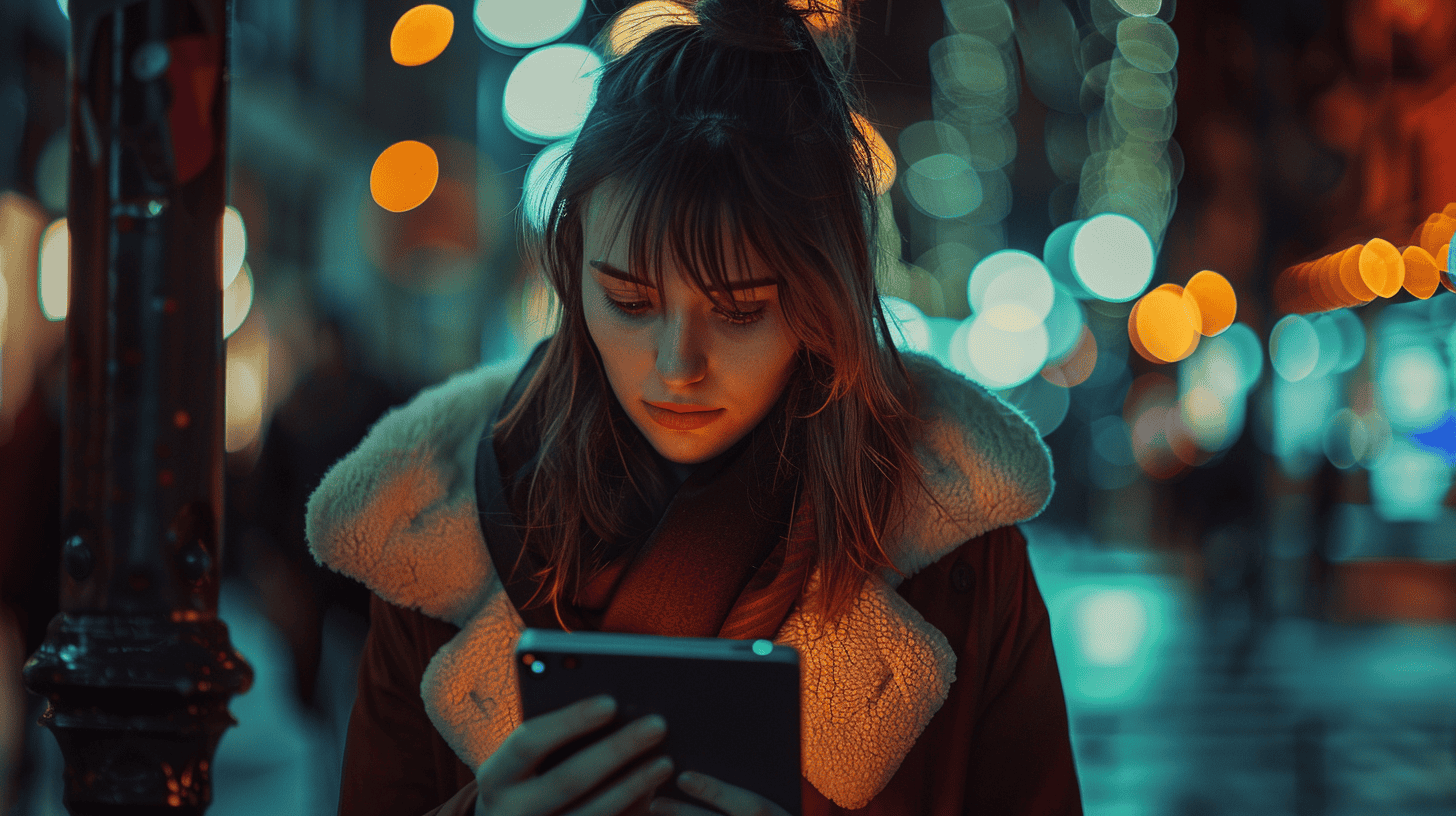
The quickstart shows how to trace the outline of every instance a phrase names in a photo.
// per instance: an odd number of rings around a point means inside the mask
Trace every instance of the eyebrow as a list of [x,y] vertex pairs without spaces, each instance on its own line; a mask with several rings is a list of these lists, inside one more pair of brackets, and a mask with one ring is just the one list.
[[[593,260],[588,264],[601,273],[610,277],[647,288],[656,288],[649,282],[615,267],[605,261]],[[758,278],[732,283],[726,288],[730,291],[739,291],[764,287],[777,286],[777,281],[772,278]],[[721,291],[718,287],[713,287],[711,291],[716,292]]]

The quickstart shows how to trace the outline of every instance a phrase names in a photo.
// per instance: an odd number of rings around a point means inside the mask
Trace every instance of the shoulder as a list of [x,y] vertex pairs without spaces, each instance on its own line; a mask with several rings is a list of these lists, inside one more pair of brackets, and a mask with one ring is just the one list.
[[[899,585],[895,591],[932,626],[943,634],[959,655],[967,657],[981,647],[992,643],[1028,609],[1041,608],[1040,616],[1045,617],[1030,560],[1026,538],[1018,525],[1009,525],[988,531],[965,541]],[[1031,623],[1022,619],[1020,625]]]
[[443,620],[453,620],[480,601],[492,572],[480,532],[474,504],[474,457],[479,437],[524,361],[518,358],[466,371],[424,391],[378,420],[359,445],[330,469],[307,502],[306,533],[312,553],[320,563],[359,580],[389,602],[418,609]]
[[918,408],[919,431],[915,440],[915,451],[925,488],[923,492],[912,482],[890,544],[897,568],[911,576],[966,543],[988,532],[1029,520],[1042,512],[1054,488],[1050,453],[1027,418],[978,384],[923,355],[904,354]]

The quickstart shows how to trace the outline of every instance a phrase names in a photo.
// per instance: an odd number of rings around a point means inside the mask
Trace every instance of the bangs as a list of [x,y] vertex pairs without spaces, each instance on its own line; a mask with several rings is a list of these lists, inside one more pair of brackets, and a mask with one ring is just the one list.
[[735,293],[747,279],[770,281],[786,291],[803,290],[807,277],[821,278],[834,272],[815,232],[828,220],[810,206],[784,208],[780,201],[745,183],[756,176],[725,156],[705,162],[698,151],[685,151],[677,157],[661,156],[630,174],[622,174],[597,188],[614,197],[612,214],[606,224],[613,241],[626,240],[632,271],[663,292],[664,275],[674,268],[685,280],[717,303],[736,303]]

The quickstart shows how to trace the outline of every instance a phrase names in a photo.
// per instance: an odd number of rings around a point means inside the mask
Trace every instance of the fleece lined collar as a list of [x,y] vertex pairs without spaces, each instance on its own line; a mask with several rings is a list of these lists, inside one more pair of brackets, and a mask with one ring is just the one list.
[[[426,709],[442,736],[471,769],[485,760],[523,719],[511,655],[523,625],[493,568],[475,508],[474,461],[476,442],[523,361],[513,360],[459,374],[384,415],[355,450],[331,468],[308,502],[307,536],[318,562],[361,581],[387,601],[457,625],[462,630],[433,657],[420,686]],[[828,627],[796,607],[774,639],[799,650],[801,661],[803,775],[827,798],[848,809],[863,807],[886,785],[927,723],[943,703],[954,679],[955,654],[947,640],[894,591],[894,575],[870,579],[847,615]],[[887,548],[899,570],[911,576],[982,532],[1031,519],[1044,507],[1052,489],[1050,456],[1030,423],[991,394],[927,357],[904,355],[926,424],[915,446],[925,482],[943,510],[923,494],[913,501]],[[810,577],[806,595],[820,591],[818,569]]]

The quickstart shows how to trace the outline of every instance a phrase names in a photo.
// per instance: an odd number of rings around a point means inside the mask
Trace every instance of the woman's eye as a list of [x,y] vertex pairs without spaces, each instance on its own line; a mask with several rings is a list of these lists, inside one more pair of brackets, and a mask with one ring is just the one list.
[[737,325],[744,325],[752,323],[762,319],[764,310],[761,306],[759,309],[749,310],[716,309],[728,322]]
[[621,301],[606,295],[605,300],[609,306],[624,314],[631,316],[637,316],[647,311],[651,306],[650,302],[644,300],[626,301]]

